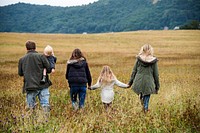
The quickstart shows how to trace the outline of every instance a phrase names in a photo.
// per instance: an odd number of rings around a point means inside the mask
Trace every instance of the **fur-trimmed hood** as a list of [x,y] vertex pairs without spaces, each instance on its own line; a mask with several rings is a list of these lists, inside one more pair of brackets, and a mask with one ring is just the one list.
[[83,58],[79,58],[79,59],[68,60],[67,63],[67,65],[71,65],[75,67],[75,68],[79,68],[83,67],[86,62],[87,61]]
[[86,86],[87,82],[89,87],[90,85],[91,87],[91,84],[92,80],[89,68],[87,62],[85,58],[80,58],[78,59],[68,60],[67,63],[67,70],[65,75],[70,87],[73,86]]
[[84,58],[80,58],[78,59],[69,60],[68,59],[67,64],[73,64],[78,62],[81,61],[86,60]]
[[143,55],[138,55],[137,58],[142,64],[144,66],[148,66],[153,64],[157,62],[159,60],[155,57],[150,55],[149,56]]

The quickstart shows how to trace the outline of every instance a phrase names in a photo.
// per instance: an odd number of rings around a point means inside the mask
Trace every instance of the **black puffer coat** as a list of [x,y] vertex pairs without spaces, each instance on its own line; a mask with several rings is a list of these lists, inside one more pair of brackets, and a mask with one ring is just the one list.
[[90,85],[91,87],[91,84],[92,80],[90,72],[88,65],[86,61],[82,59],[78,59],[80,60],[70,60],[67,62],[66,79],[68,80],[69,86],[87,86],[87,82],[89,87]]

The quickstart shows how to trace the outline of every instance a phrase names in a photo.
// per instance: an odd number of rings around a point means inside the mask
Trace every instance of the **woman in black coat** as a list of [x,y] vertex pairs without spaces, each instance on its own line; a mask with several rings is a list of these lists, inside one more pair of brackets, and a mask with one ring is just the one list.
[[[71,57],[70,58],[67,62],[66,78],[68,81],[70,89],[70,95],[72,103],[72,107],[76,110],[79,108],[83,108],[84,106],[85,99],[86,95],[87,83],[89,88],[90,88],[92,80],[90,72],[86,58],[85,58],[80,50],[81,49],[75,49],[72,53]],[[79,98],[79,103],[77,100],[77,95]]]

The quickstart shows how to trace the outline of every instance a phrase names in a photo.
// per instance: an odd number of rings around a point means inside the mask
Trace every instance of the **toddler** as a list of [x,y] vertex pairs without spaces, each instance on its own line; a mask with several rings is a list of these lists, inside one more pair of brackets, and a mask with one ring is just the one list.
[[[49,45],[47,45],[44,50],[44,54],[47,58],[50,64],[52,74],[53,73],[55,72],[55,64],[57,59],[54,55],[53,48]],[[40,82],[42,84],[44,84],[46,81],[46,68],[44,68],[43,72],[43,76]]]

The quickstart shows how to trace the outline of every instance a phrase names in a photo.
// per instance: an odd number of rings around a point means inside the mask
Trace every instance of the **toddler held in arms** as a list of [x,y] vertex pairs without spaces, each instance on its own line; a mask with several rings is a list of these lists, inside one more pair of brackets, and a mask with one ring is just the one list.
[[[44,50],[44,54],[48,60],[50,64],[52,74],[53,73],[55,72],[55,64],[57,59],[54,55],[53,48],[49,45],[47,45]],[[47,72],[46,74],[46,68],[44,68],[43,72],[43,76],[40,82],[42,84],[44,84],[46,81]]]

